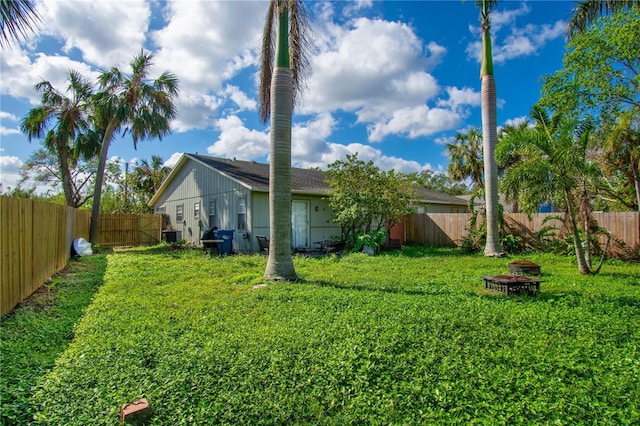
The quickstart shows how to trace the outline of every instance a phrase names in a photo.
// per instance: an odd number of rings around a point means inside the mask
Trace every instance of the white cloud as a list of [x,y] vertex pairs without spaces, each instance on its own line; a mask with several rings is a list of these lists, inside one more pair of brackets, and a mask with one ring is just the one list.
[[121,66],[128,63],[133,53],[138,52],[143,47],[151,13],[149,2],[138,0],[116,1],[75,1],[67,2],[55,0],[41,0],[36,6],[46,24],[43,28],[44,33],[65,41],[63,50],[68,54],[72,54],[77,49],[84,60],[99,67]]
[[216,120],[216,126],[221,132],[217,141],[212,145],[207,148],[207,152],[212,155],[222,157],[231,158],[235,157],[239,160],[248,160],[263,157],[269,152],[269,134],[247,128],[239,117],[232,115],[227,117]]
[[256,110],[257,104],[256,100],[248,97],[239,87],[231,85],[227,85],[224,90],[224,94],[230,98],[239,108],[238,112],[246,110],[252,111]]
[[[492,51],[494,63],[499,64],[519,57],[535,55],[549,42],[563,36],[567,24],[562,21],[557,21],[552,25],[537,25],[529,24],[519,28],[516,24],[517,18],[528,15],[530,11],[529,6],[523,2],[518,9],[503,11],[494,11],[491,15]],[[482,58],[482,52],[481,31],[479,27],[469,26],[470,31],[474,36],[474,41],[468,44],[466,50],[468,57],[480,63]],[[503,37],[504,32],[509,32]]]
[[452,129],[460,125],[461,121],[460,115],[450,110],[441,108],[431,108],[424,105],[412,108],[405,108],[394,112],[390,119],[376,123],[368,128],[369,132],[369,140],[376,142],[380,141],[389,134],[400,134],[412,139],[422,136],[427,136],[435,134],[439,132]]
[[0,182],[2,185],[2,192],[7,191],[10,189],[14,189],[16,185],[20,179],[20,168],[23,163],[18,157],[14,156],[0,156]]
[[177,163],[183,154],[182,152],[174,152],[163,164],[163,166],[173,168]]
[[40,102],[40,96],[33,86],[43,80],[49,81],[58,91],[65,92],[67,88],[69,70],[76,70],[93,82],[97,74],[87,64],[75,61],[65,56],[49,56],[43,53],[38,53],[32,63],[26,52],[17,50],[4,53],[0,56],[0,66],[2,70],[2,83],[1,91],[3,95],[8,95],[18,98],[26,98],[34,105]]

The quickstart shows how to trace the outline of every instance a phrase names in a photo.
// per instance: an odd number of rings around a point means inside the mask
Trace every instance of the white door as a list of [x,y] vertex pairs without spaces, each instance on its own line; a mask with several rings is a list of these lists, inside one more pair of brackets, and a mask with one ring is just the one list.
[[308,202],[304,201],[292,201],[292,246],[294,249],[300,247],[308,247],[308,242]]

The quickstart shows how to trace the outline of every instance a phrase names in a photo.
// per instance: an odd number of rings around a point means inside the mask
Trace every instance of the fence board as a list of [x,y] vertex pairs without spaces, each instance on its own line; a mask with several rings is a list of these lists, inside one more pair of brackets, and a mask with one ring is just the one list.
[[[408,243],[424,244],[439,247],[451,247],[460,246],[464,237],[468,232],[466,228],[471,217],[471,213],[427,213],[407,216],[406,239]],[[595,212],[594,217],[600,227],[607,229],[613,237],[608,256],[629,259],[634,259],[638,257],[640,245],[640,212]],[[562,215],[558,213],[542,213],[530,215],[519,213],[506,213],[504,216],[506,228],[513,234],[519,236],[526,248],[541,248],[542,244],[539,237],[542,231],[546,229],[545,234],[548,238],[556,238],[562,227],[562,221],[553,219]]]
[[[15,306],[29,296],[52,276],[66,265],[70,255],[70,243],[67,239],[67,221],[71,221],[71,239],[81,238],[88,239],[91,213],[87,211],[68,208],[64,206],[36,200],[0,196],[0,296],[0,315],[4,315],[12,311]],[[106,240],[98,243],[105,245],[134,245],[159,243],[161,239],[162,215],[101,215],[101,232]]]

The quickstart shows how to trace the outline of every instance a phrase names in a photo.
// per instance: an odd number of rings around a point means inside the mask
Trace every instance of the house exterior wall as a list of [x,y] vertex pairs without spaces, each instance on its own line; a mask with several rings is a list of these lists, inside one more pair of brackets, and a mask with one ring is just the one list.
[[[292,196],[292,201],[300,201],[308,203],[308,221],[309,227],[307,248],[313,248],[313,242],[329,239],[339,239],[341,231],[340,226],[331,222],[332,213],[327,200],[317,195],[294,194]],[[258,252],[259,248],[255,235],[263,235],[270,238],[269,215],[269,204],[268,193],[262,192],[254,192],[252,196],[251,229],[251,252]]]
[[[242,231],[238,229],[238,210],[242,199],[246,200],[246,211],[250,212],[250,192],[242,185],[218,173],[212,173],[208,167],[194,161],[188,160],[180,169],[169,185],[154,206],[156,212],[163,212],[169,216],[171,225],[174,230],[180,231],[182,239],[195,245],[200,245],[200,238],[205,231],[215,226],[221,229],[234,229],[234,249],[243,249],[235,246],[243,242]],[[182,206],[183,212],[182,221],[177,217],[178,211],[178,206]],[[210,217],[211,209],[212,200],[215,204],[215,216]],[[196,216],[196,203],[199,203],[199,214]]]
[[433,213],[468,213],[469,211],[468,207],[465,205],[441,204],[430,203],[416,206],[416,214]]

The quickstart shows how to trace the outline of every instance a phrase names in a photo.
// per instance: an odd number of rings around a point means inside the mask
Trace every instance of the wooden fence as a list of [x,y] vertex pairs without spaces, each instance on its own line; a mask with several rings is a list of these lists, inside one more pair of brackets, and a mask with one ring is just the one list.
[[[467,226],[471,217],[471,213],[428,213],[407,216],[406,225],[406,242],[441,247],[453,247],[460,246],[464,236],[468,233]],[[612,234],[612,240],[608,256],[629,259],[637,259],[640,246],[640,212],[595,212],[594,217],[600,227],[607,229]],[[560,229],[562,225],[560,220],[553,220],[559,213],[543,213],[535,214],[530,217],[526,214],[514,213],[506,213],[504,217],[506,227],[511,233],[520,237],[523,245],[528,248],[541,248],[539,233],[546,227]],[[557,234],[557,230],[548,232],[549,238],[553,238]]]
[[[8,313],[66,265],[69,258],[71,245],[74,239],[79,238],[89,239],[91,212],[41,201],[0,196],[0,316]],[[161,237],[162,215],[101,215],[99,239],[99,244],[113,246],[129,246],[159,243]]]

